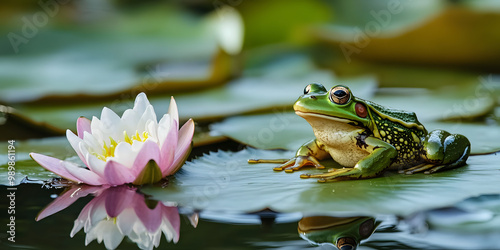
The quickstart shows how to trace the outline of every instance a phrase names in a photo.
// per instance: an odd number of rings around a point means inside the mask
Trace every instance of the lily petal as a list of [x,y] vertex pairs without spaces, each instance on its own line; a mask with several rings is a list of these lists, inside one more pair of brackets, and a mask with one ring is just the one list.
[[169,106],[168,113],[177,123],[177,130],[179,130],[179,118],[177,105],[175,100],[173,96],[172,95],[171,100]]
[[[159,146],[162,147],[169,132],[174,129],[172,126],[173,123],[172,122],[173,118],[168,114],[164,114],[160,121],[159,120],[157,131],[158,136]],[[178,133],[177,129],[176,132]]]
[[79,138],[83,139],[84,132],[92,133],[91,132],[91,121],[88,119],[84,117],[79,117],[77,121],[77,133]]
[[[102,153],[103,149],[102,141],[100,144],[97,140],[94,135],[87,132],[84,132],[84,135],[83,142],[87,147],[88,151]],[[83,150],[82,153],[83,155]]]
[[161,144],[160,162],[159,166],[161,170],[163,176],[163,172],[169,168],[172,164],[174,160],[175,155],[178,142],[178,131],[174,129],[173,128],[177,127],[177,123],[174,119],[170,119],[171,122],[170,127],[171,128],[166,136],[164,140]]
[[113,161],[108,161],[105,168],[104,169],[104,178],[110,185],[114,185],[114,186],[132,182],[135,178],[135,176],[132,171],[128,168],[117,162]]
[[[87,162],[84,155],[80,149],[80,145],[83,141],[81,138],[81,137],[75,135],[72,131],[68,129],[66,132],[66,136],[70,144],[79,157],[83,162],[86,166],[87,164]],[[83,133],[82,136],[83,138]]]
[[48,170],[64,178],[72,181],[78,183],[82,182],[82,180],[76,177],[67,170],[64,165],[62,160],[48,156],[36,153],[30,153],[30,157],[43,167]]
[[[103,127],[103,131],[106,135],[110,136],[114,139],[117,140],[123,136],[123,130],[120,117],[113,111],[110,109],[106,107],[105,106],[102,110],[101,115],[101,120]],[[109,141],[109,138],[106,138],[106,141]]]
[[86,163],[90,170],[96,174],[101,177],[103,177],[105,176],[104,172],[105,168],[105,162],[99,159],[94,155],[87,151],[83,145],[81,147],[82,152],[85,152],[85,155]]
[[107,139],[104,133],[105,129],[104,130],[104,126],[102,123],[98,118],[94,116],[92,119],[91,123],[91,127],[92,135],[96,140],[99,144],[99,148],[102,148],[103,146],[104,140]]
[[114,157],[112,157],[108,158],[108,162],[110,160],[117,162],[121,164],[129,169],[132,169],[133,165],[134,162],[139,152],[142,147],[143,142],[135,141],[134,140],[134,145],[131,145],[125,142],[121,142],[116,146],[115,151]]
[[135,160],[132,169],[133,172],[136,177],[143,169],[150,160],[154,160],[158,165],[160,161],[160,150],[158,146],[159,145],[154,142],[149,140],[146,140],[142,146]]
[[98,186],[99,185],[106,184],[105,180],[95,173],[87,169],[80,167],[73,163],[64,161],[62,163],[67,171],[73,176],[78,176],[78,179],[87,184],[92,185]]
[[147,107],[150,103],[145,93],[142,92],[138,94],[135,100],[133,110],[137,112],[139,114],[143,114]]
[[146,108],[146,109],[139,120],[140,121],[134,121],[137,123],[136,128],[139,131],[146,131],[147,128],[146,125],[148,121],[152,121],[156,122],[157,120],[156,114],[152,105],[148,105]]
[[189,119],[181,128],[179,132],[179,138],[176,150],[174,161],[170,167],[166,169],[163,173],[164,176],[172,174],[176,172],[180,168],[190,152],[190,149],[194,132],[194,123],[192,119]]
[[131,135],[135,133],[136,129],[135,124],[140,118],[141,117],[135,110],[131,109],[126,109],[128,110],[125,110],[121,118],[122,123],[124,127],[123,128],[127,133],[127,134]]

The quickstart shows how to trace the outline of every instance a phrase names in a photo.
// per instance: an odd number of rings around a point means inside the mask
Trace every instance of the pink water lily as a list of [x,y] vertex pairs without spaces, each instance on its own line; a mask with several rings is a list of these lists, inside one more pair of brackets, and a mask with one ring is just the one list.
[[93,117],[91,122],[88,118],[80,117],[77,121],[77,135],[67,129],[66,137],[86,167],[82,167],[72,162],[60,160],[52,157],[32,152],[30,156],[43,167],[67,179],[77,183],[85,183],[91,185],[119,185],[127,183],[132,183],[138,185],[156,182],[165,177],[174,173],[182,166],[190,152],[192,139],[194,131],[194,123],[191,119],[179,129],[179,120],[176,102],[172,96],[168,112],[158,121],[154,109],[143,92],[136,97],[133,109],[129,109],[124,112],[121,118],[109,108],[103,108],[100,119]]

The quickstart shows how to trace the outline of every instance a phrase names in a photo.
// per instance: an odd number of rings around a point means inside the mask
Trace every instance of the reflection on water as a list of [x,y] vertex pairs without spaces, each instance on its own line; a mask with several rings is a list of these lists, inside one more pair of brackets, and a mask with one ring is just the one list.
[[379,223],[376,223],[375,219],[371,217],[341,217],[319,216],[303,217],[298,223],[298,231],[301,237],[314,244],[318,244],[329,243],[334,245],[341,250],[349,250],[356,249],[361,241],[368,238],[375,230]]
[[[72,186],[51,203],[37,216],[37,221],[58,212],[68,207],[80,198],[91,194],[95,196],[81,211],[78,217],[74,222],[70,235],[72,237],[83,228],[86,234],[85,245],[87,245],[94,240],[100,243],[104,242],[105,247],[109,249],[113,249],[117,248],[125,237],[127,237],[142,249],[151,249],[158,246],[163,233],[167,241],[176,243],[179,239],[180,229],[180,218],[177,206],[168,206],[161,202],[147,199],[143,194],[137,192],[137,188],[128,186],[108,187],[80,186]],[[197,220],[197,216],[191,216],[192,226],[196,226]]]
[[[5,234],[0,232],[0,249],[73,249],[77,250],[94,249],[105,249],[104,236],[100,244],[94,237],[86,248],[85,243],[87,236],[84,225],[71,239],[69,235],[75,222],[84,207],[90,210],[100,212],[100,216],[94,215],[87,223],[88,230],[101,221],[108,219],[106,202],[118,203],[115,208],[132,203],[123,198],[118,198],[121,192],[141,196],[138,203],[145,204],[150,211],[155,202],[149,201],[130,187],[113,188],[108,191],[99,187],[71,187],[63,193],[58,189],[47,189],[34,184],[20,184],[16,193],[16,243],[4,240]],[[275,213],[267,210],[250,214],[232,214],[227,211],[201,211],[199,215],[199,223],[195,229],[190,223],[196,223],[196,216],[190,220],[184,215],[189,215],[191,211],[187,208],[171,208],[180,214],[180,225],[177,230],[172,226],[171,237],[161,230],[160,248],[173,249],[330,249],[336,249],[333,245],[337,243],[334,237],[341,238],[332,228],[329,244],[318,245],[319,239],[313,245],[312,229],[316,228],[318,233],[329,226],[318,226],[301,213]],[[359,245],[358,249],[500,249],[500,195],[489,195],[467,200],[456,205],[456,210],[452,208],[428,211],[405,218],[389,215],[375,215],[376,231]],[[124,234],[118,249],[129,250],[138,249],[139,245]],[[355,231],[362,224],[337,223]],[[141,217],[135,216],[136,227],[146,228]],[[322,216],[339,217],[343,214],[325,212]],[[0,202],[0,211],[6,211],[8,203]],[[300,237],[297,229],[299,225],[307,235]],[[168,207],[172,205],[164,202],[155,205]],[[42,207],[52,201],[51,205],[39,213]],[[175,244],[174,235],[182,235]],[[121,222],[122,217],[118,216],[116,222]],[[38,212],[39,222],[34,220]],[[149,246],[154,248],[154,242],[150,242]],[[105,199],[97,197],[111,196]],[[135,213],[135,209],[126,210]],[[94,203],[90,209],[90,202]],[[54,200],[50,197],[59,197]],[[175,224],[170,220],[170,225]]]

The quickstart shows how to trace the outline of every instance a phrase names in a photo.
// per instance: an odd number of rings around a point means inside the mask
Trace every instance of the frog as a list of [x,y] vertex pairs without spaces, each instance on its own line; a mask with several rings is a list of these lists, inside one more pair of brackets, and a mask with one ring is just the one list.
[[345,85],[337,85],[328,90],[322,85],[315,82],[306,86],[303,93],[293,105],[295,113],[306,120],[312,128],[315,138],[300,147],[293,158],[276,160],[250,159],[248,163],[280,163],[279,167],[274,167],[275,171],[284,171],[290,173],[300,170],[306,166],[312,166],[318,169],[326,169],[319,161],[330,158],[343,167],[330,169],[326,172],[317,174],[301,174],[300,178],[317,178],[318,182],[374,178],[380,175],[387,170],[396,170],[400,173],[405,174],[423,173],[428,174],[464,166],[470,154],[471,144],[466,136],[459,134],[454,134],[439,129],[428,132],[414,112],[386,107],[364,99],[354,96],[351,90]]

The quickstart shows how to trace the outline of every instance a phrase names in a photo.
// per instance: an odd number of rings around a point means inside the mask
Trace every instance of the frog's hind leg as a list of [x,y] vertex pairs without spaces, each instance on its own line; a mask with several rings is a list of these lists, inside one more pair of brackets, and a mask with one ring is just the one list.
[[423,149],[421,155],[425,163],[419,165],[403,171],[406,174],[411,174],[419,172],[423,172],[426,174],[431,174],[435,172],[460,167],[466,164],[466,161],[470,153],[470,142],[465,136],[458,134],[451,134],[442,130],[433,130],[425,138],[423,142]]
[[446,170],[460,167],[465,165],[470,152],[470,145],[469,147],[465,149],[462,156],[456,161],[452,163],[448,164],[441,165],[437,165],[424,172],[426,174],[431,174],[441,170]]

